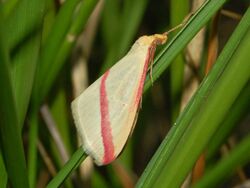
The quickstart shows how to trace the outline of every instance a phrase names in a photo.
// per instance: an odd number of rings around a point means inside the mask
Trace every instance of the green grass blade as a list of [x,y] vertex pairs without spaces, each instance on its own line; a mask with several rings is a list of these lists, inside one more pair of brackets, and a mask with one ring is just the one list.
[[109,49],[116,48],[117,46],[116,39],[117,41],[117,33],[119,33],[119,19],[121,16],[119,8],[119,2],[117,1],[110,0],[106,0],[104,6],[102,16],[102,32],[103,38],[107,48]]
[[1,149],[0,151],[0,187],[7,187],[8,179],[7,173],[5,167],[3,159]]
[[6,36],[9,48],[12,50],[13,49],[21,42],[23,42],[23,40],[27,39],[28,35],[35,31],[36,30],[41,27],[43,21],[41,17],[43,14],[45,1],[29,0],[20,0],[11,12],[9,16],[5,19],[5,24]]
[[41,88],[43,86],[43,82],[45,81],[47,74],[50,69],[50,66],[54,63],[55,57],[66,35],[70,25],[72,21],[72,16],[74,13],[76,7],[81,0],[72,0],[70,1],[66,1],[62,6],[59,11],[58,15],[56,16],[55,21],[52,27],[48,36],[47,37],[41,50],[40,60],[38,66],[38,70],[35,81],[34,86],[33,94],[34,100],[34,105],[38,105],[38,100],[40,100],[41,96],[40,92],[42,91]]
[[37,34],[24,44],[22,46],[13,58],[12,73],[12,74],[14,85],[16,101],[18,108],[18,123],[21,127],[22,128],[26,113],[27,113],[28,106],[30,99],[31,92],[33,83],[34,77],[36,70],[36,64],[38,59],[40,46],[41,37],[41,33],[37,33]]
[[[156,64],[153,69],[153,77],[154,79],[158,78],[174,59],[178,53],[180,53],[185,46],[192,38],[205,24],[216,12],[223,4],[226,1],[222,0],[220,1],[206,1],[203,5],[193,16],[189,21],[185,27],[176,35],[176,37],[171,40],[163,50],[161,54],[158,55],[154,62]],[[175,130],[172,129],[162,143],[146,168],[143,174],[137,183],[137,187],[151,187],[158,175],[162,168],[159,157],[164,155],[163,159],[167,160],[166,156],[169,156],[173,149],[169,149],[169,141],[171,137],[175,136]],[[151,85],[151,81],[148,75],[145,83],[144,90],[145,92]],[[186,109],[187,113],[190,110]],[[195,110],[193,106],[193,111]]]
[[37,166],[37,152],[38,134],[38,127],[39,125],[38,118],[39,120],[38,115],[37,113],[32,113],[30,119],[30,124],[29,122],[30,127],[29,134],[29,139],[28,156],[28,173],[29,183],[30,187],[34,187],[36,186]]
[[[144,186],[145,187],[152,185],[158,176],[162,169],[163,164],[168,160],[172,153],[175,149],[175,146],[178,142],[185,131],[187,126],[192,120],[193,115],[199,110],[201,103],[202,105],[203,98],[198,96],[206,96],[206,94],[210,88],[217,79],[224,65],[217,66],[213,70],[214,73],[209,75],[197,94],[194,96],[181,115],[177,120],[176,124],[177,126],[172,127],[172,128],[151,160],[144,173],[139,181],[137,186],[140,187]],[[237,47],[242,38],[247,30],[249,25],[247,24],[250,23],[246,15],[237,28],[230,40],[229,44],[225,48],[218,61],[227,62],[230,58]],[[219,1],[208,1],[210,2],[219,3]]]
[[[136,32],[138,29],[139,25],[141,22],[146,9],[148,4],[148,0],[136,0],[138,1],[130,0],[126,0],[125,2],[124,9],[122,17],[122,24],[123,28],[122,30],[122,34],[119,34],[119,37],[121,37],[121,39],[119,43],[119,46],[117,54],[117,58],[122,57],[128,50],[131,46],[130,46],[134,39]],[[115,62],[112,63],[112,64],[113,65]]]
[[[188,22],[178,34],[168,43],[167,44],[159,55],[155,58],[154,62],[155,66],[153,68],[153,78],[154,80],[158,79],[168,67],[170,64],[174,59],[184,48],[188,43],[197,33],[222,6],[226,1],[227,0],[207,0],[198,11],[194,13],[194,15],[190,18]],[[151,81],[149,75],[148,75],[145,82],[144,91],[148,89],[151,85]]]
[[[14,88],[17,106],[18,106],[18,125],[22,126],[27,110],[30,98],[31,91],[35,72],[36,68],[36,63],[38,58],[40,46],[40,41],[41,35],[39,32],[35,32],[34,30],[40,28],[42,23],[45,4],[43,0],[38,2],[33,0],[29,1],[24,0],[19,2],[17,7],[15,11],[13,11],[11,17],[8,17],[6,21],[6,36],[9,43],[12,47],[22,40],[22,44],[15,48],[13,53],[12,64],[12,75],[14,84]],[[34,35],[30,35],[32,31]]]
[[193,186],[193,188],[215,187],[218,187],[220,182],[221,184],[225,179],[230,177],[238,168],[239,167],[245,165],[245,164],[250,162],[250,137],[249,135],[237,145],[236,148],[231,151],[228,156],[227,156],[220,161],[216,166],[205,173],[202,179]]
[[73,170],[77,168],[86,157],[87,157],[82,147],[80,147],[72,156],[70,159],[59,172],[50,182],[47,186],[47,188],[50,188],[59,187],[70,174]]
[[[132,42],[139,25],[142,19],[144,13],[147,6],[148,0],[139,0],[135,1],[127,0],[124,3],[124,10],[111,0],[106,2],[106,5],[104,11],[103,31],[106,44],[108,48],[106,57],[101,69],[100,74],[101,74],[110,67],[115,64],[117,60],[123,56],[129,48],[131,43]],[[114,25],[110,20],[114,20]],[[120,14],[116,13],[120,11]],[[112,13],[115,12],[115,15]]]
[[220,147],[226,140],[232,132],[235,127],[236,129],[236,127],[242,118],[249,112],[250,108],[250,103],[249,99],[250,93],[250,81],[248,84],[241,93],[240,95],[234,103],[219,128],[214,135],[210,142],[206,151],[206,157],[208,161],[216,154],[216,151],[218,151]]
[[[250,71],[249,60],[250,56],[249,52],[250,46],[250,31],[248,27],[248,31],[242,39],[239,46],[232,57],[229,62],[217,61],[216,64],[223,64],[227,63],[226,67],[223,68],[221,74],[219,74],[216,83],[212,83],[212,88],[203,95],[196,95],[200,98],[204,98],[198,111],[192,116],[191,122],[188,123],[188,127],[185,132],[177,143],[173,152],[164,166],[155,184],[155,186],[164,184],[174,188],[175,187],[179,187],[184,180],[189,171],[191,170],[197,159],[206,146],[207,145],[222,121],[235,100],[250,78]],[[171,172],[170,175],[166,176],[167,172]],[[210,74],[214,74],[213,69]],[[208,80],[204,80],[203,85]]]
[[3,29],[4,27],[3,23],[1,19],[2,15],[2,8],[0,4],[0,63],[0,88],[4,88],[0,93],[0,104],[1,102],[0,109],[0,132],[1,146],[4,160],[6,169],[11,186],[15,188],[25,188],[29,187],[28,184],[25,161],[24,153],[21,136],[18,125],[17,112],[12,83],[10,71],[10,64],[8,56],[8,47],[4,33],[5,34]]
[[3,15],[4,17],[8,17],[9,15],[13,10],[17,4],[18,2],[18,0],[8,0],[9,1],[5,1],[3,4]]
[[[53,83],[60,69],[62,68],[63,64],[71,51],[77,37],[80,33],[85,25],[90,14],[94,8],[98,0],[89,0],[83,1],[80,5],[80,7],[76,7],[76,5],[79,5],[78,0],[73,1],[67,1],[58,15],[49,35],[47,41],[44,45],[41,57],[41,61],[39,67],[37,79],[34,87],[34,100],[36,105],[40,103],[47,94]],[[74,16],[74,9],[79,8],[79,11]],[[74,19],[74,22],[71,20]]]
[[[81,4],[78,8],[80,9],[79,10],[75,16],[75,19],[67,33],[66,37],[60,47],[53,63],[49,68],[49,71],[48,69],[46,75],[46,80],[43,81],[41,86],[43,89],[43,91],[39,93],[41,94],[41,99],[45,97],[54,82],[55,79],[61,69],[66,61],[66,60],[75,44],[75,42],[77,38],[83,29],[83,28],[86,24],[89,17],[95,6],[98,1],[96,0],[86,0],[81,3]],[[72,38],[74,40],[72,40],[68,38]]]
[[[184,53],[183,55],[182,53],[177,56],[173,62],[170,67],[170,88],[171,94],[170,92],[171,98],[171,122],[175,121],[177,117],[180,112],[180,104],[183,85],[183,79],[185,62],[184,59]],[[172,0],[170,4],[171,6],[170,11],[171,9],[171,17],[170,15],[171,21],[171,27],[174,27],[179,24],[184,20],[188,13],[189,7],[189,3],[188,1],[176,0]]]

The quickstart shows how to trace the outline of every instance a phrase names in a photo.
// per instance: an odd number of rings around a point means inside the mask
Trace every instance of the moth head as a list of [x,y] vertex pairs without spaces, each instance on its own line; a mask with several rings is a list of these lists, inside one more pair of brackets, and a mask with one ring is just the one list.
[[141,45],[160,45],[164,44],[167,40],[167,35],[163,34],[153,34],[155,35],[146,36],[146,35],[139,38],[137,42]]
[[166,34],[157,34],[150,36],[154,38],[154,43],[155,41],[156,45],[161,45],[165,43],[166,43],[167,39],[168,38]]

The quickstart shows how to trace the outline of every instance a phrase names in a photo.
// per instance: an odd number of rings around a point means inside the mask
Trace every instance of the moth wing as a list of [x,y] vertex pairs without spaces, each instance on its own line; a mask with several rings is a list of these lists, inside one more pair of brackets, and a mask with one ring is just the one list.
[[101,136],[101,128],[100,124],[101,120],[100,113],[100,101],[99,103],[100,97],[99,92],[100,82],[100,78],[97,80],[91,85],[78,97],[71,103],[72,112],[74,120],[77,130],[78,133],[82,142],[82,145],[86,153],[94,158],[99,161],[103,155],[104,151],[104,149],[102,145]]
[[133,129],[134,121],[135,120],[138,108],[137,95],[142,74],[144,68],[145,54],[140,54],[141,56],[135,55],[136,56],[130,55],[123,64],[126,64],[127,68],[121,69],[117,66],[110,70],[110,75],[107,80],[106,84],[108,96],[109,106],[109,113],[112,130],[113,141],[115,149],[115,156],[118,156],[125,144],[130,134]]
[[[118,156],[125,144],[133,126],[135,116],[137,111],[138,105],[135,105],[136,96],[144,66],[147,53],[147,49],[142,49],[138,52],[131,51],[111,68],[105,83],[108,100],[109,117],[112,133],[112,140],[114,145],[115,157]],[[103,161],[104,151],[101,129],[100,99],[100,86],[102,77],[100,77],[79,96],[72,103],[72,109],[73,115],[78,132],[82,140],[85,151],[94,158],[97,164],[101,165]]]

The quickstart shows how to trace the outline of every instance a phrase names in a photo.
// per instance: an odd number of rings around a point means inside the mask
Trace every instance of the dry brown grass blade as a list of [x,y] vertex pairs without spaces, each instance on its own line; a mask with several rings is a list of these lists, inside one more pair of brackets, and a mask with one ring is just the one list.
[[222,9],[221,12],[222,15],[229,17],[236,20],[240,20],[242,17],[242,15],[236,13],[228,10]]
[[57,172],[56,173],[56,169],[51,159],[51,158],[44,147],[40,140],[39,140],[37,144],[38,149],[43,160],[51,176],[53,177],[55,176]]
[[[88,86],[89,85],[88,80],[88,68],[87,64],[91,51],[96,32],[103,6],[104,2],[103,0],[100,0],[91,15],[83,33],[79,36],[76,47],[73,54],[73,60],[74,64],[72,70],[72,78],[73,94],[74,98],[80,95]],[[93,163],[92,159],[89,157],[84,160],[84,161],[80,166],[80,173],[83,180],[84,181],[88,181],[92,173],[93,169]]]
[[213,19],[212,24],[211,34],[210,34],[208,46],[208,57],[205,72],[205,74],[209,74],[208,73],[211,69],[214,63],[217,58],[218,54],[218,25],[220,14],[219,12],[218,12]]
[[65,147],[61,137],[58,130],[55,122],[53,118],[47,105],[46,104],[42,105],[42,106],[40,110],[42,118],[43,118],[46,125],[55,143],[57,148],[58,148],[58,152],[60,153],[59,157],[60,156],[63,163],[64,164],[68,161],[69,157],[69,155]]
[[134,179],[131,175],[125,168],[122,164],[117,161],[116,161],[112,163],[113,168],[117,175],[122,185],[122,187],[127,188],[133,188],[135,185],[135,177]]

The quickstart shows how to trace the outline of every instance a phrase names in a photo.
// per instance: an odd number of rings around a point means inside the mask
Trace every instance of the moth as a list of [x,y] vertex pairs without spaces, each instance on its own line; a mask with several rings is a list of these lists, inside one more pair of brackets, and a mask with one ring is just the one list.
[[123,148],[136,123],[138,110],[142,95],[144,84],[149,65],[153,60],[156,47],[158,45],[164,44],[167,40],[168,33],[182,26],[184,22],[166,33],[140,37],[133,45],[127,54],[84,91],[81,95],[74,100],[71,105],[73,116],[78,133],[82,141],[85,152],[92,157],[97,165],[105,165],[111,163],[119,155]]

